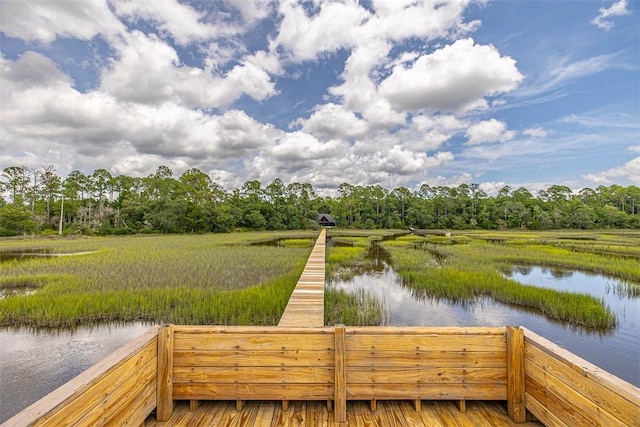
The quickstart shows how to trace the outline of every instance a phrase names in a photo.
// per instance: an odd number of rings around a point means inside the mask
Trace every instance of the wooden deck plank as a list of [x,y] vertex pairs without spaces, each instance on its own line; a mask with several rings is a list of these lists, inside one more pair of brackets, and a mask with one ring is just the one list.
[[284,427],[301,427],[305,426],[306,418],[306,402],[299,401],[301,402],[291,402],[288,412],[283,412],[283,418],[284,424],[280,424]]
[[[455,414],[448,410],[447,406],[453,405],[453,403],[448,401],[429,401],[427,405],[427,409],[433,411],[436,415],[443,426],[448,427],[460,427],[456,420]],[[424,410],[424,404],[423,407]]]
[[441,402],[443,407],[447,408],[446,409],[459,427],[476,427],[477,425],[471,418],[467,412],[462,413],[454,402],[448,401],[450,402]]
[[413,417],[416,413],[415,411],[411,411],[403,412],[401,405],[404,401],[390,401],[386,402],[383,402],[383,406],[387,404],[387,408],[383,408],[383,411],[386,412],[387,416],[389,420],[389,425],[394,426],[401,427],[405,425],[414,425],[419,426],[419,424],[414,424],[412,421]]
[[[191,413],[188,401],[178,401],[171,419],[164,423],[157,423],[153,415],[148,418],[145,426],[150,427],[213,426],[236,427],[329,427],[333,425],[333,412],[328,412],[325,401],[291,401],[288,411],[283,411],[281,403],[274,401],[247,402],[241,411],[237,411],[234,403],[229,401],[215,402],[204,402]],[[528,422],[521,424],[515,424],[508,418],[505,406],[497,402],[468,402],[467,413],[461,413],[454,401],[423,401],[422,411],[416,411],[412,401],[379,401],[376,411],[371,411],[368,401],[350,401],[347,405],[347,420],[350,427],[433,427],[449,426],[456,427],[486,425],[499,427],[508,426],[540,427],[544,424],[537,422]]]
[[356,401],[351,403],[347,406],[347,418],[349,426],[368,427],[375,427],[379,426],[379,425],[372,413],[369,409],[367,403],[360,401]]
[[306,425],[308,427],[328,427],[332,425],[330,422],[329,417],[326,406],[326,402],[315,401],[311,402],[307,402]]
[[271,404],[268,402],[261,402],[258,412],[256,416],[256,425],[271,425],[274,417],[276,405]]
[[416,411],[414,403],[411,401],[399,401],[398,403],[403,415],[408,422],[412,425],[419,427],[423,426],[430,427],[430,425],[426,425],[419,414],[423,411]]
[[304,269],[284,311],[278,326],[285,327],[320,327],[324,326],[324,297],[325,263],[326,230],[322,229],[320,234],[308,259]]

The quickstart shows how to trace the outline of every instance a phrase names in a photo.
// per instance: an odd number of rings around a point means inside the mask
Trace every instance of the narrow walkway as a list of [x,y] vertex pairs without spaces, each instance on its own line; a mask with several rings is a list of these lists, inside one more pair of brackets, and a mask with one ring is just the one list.
[[322,229],[313,249],[308,259],[302,274],[291,296],[278,325],[284,327],[320,327],[324,326],[324,293],[325,271],[325,256],[326,230]]

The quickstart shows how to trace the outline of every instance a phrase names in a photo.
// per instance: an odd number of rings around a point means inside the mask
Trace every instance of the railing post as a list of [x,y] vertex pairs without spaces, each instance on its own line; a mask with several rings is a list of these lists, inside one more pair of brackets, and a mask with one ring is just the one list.
[[335,414],[334,412],[335,425],[340,427],[347,426],[346,409],[346,357],[345,350],[346,346],[345,337],[345,325],[336,325],[335,330],[335,380],[334,384],[335,388]]
[[524,332],[522,328],[507,326],[506,331],[507,361],[507,404],[508,414],[514,423],[522,423],[526,421],[525,371]]
[[173,367],[173,325],[166,325],[159,328],[157,341],[158,345],[157,368],[157,400],[156,417],[158,422],[168,421],[172,415],[174,405],[173,398],[173,381],[172,377]]

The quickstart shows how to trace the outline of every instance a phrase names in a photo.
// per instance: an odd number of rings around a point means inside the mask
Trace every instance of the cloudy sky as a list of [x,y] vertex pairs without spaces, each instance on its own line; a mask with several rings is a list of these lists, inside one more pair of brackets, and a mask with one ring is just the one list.
[[640,185],[640,2],[635,0],[571,1],[481,0],[200,0],[1,0],[0,7],[0,167],[25,166],[35,169],[52,163],[62,177],[76,169],[89,174],[99,168],[133,176],[147,176],[163,164],[171,167],[176,176],[195,166],[229,189],[256,178],[266,185],[278,176],[288,182],[308,182],[321,192],[337,188],[343,182],[359,185],[380,184],[387,188],[478,183],[489,192],[506,184],[537,189],[560,183],[575,188],[612,184]]

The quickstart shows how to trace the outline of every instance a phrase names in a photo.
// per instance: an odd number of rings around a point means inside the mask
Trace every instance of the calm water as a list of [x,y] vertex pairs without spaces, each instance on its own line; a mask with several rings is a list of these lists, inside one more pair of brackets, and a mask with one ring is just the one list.
[[640,298],[628,295],[625,284],[609,278],[577,272],[544,269],[539,267],[517,267],[509,274],[517,281],[538,286],[588,293],[600,298],[617,314],[619,325],[614,331],[596,331],[577,326],[551,320],[538,313],[510,306],[485,299],[472,304],[453,304],[443,300],[436,300],[419,296],[409,288],[403,286],[402,281],[387,261],[384,251],[373,248],[370,254],[376,261],[374,271],[363,272],[350,281],[335,281],[329,285],[352,291],[364,289],[384,301],[386,310],[385,324],[397,326],[492,326],[521,325],[531,330],[636,386],[640,386]]
[[82,328],[72,332],[34,333],[28,330],[10,331],[0,331],[0,423],[9,418],[107,356],[126,343],[149,329],[151,325],[138,323],[125,326]]

